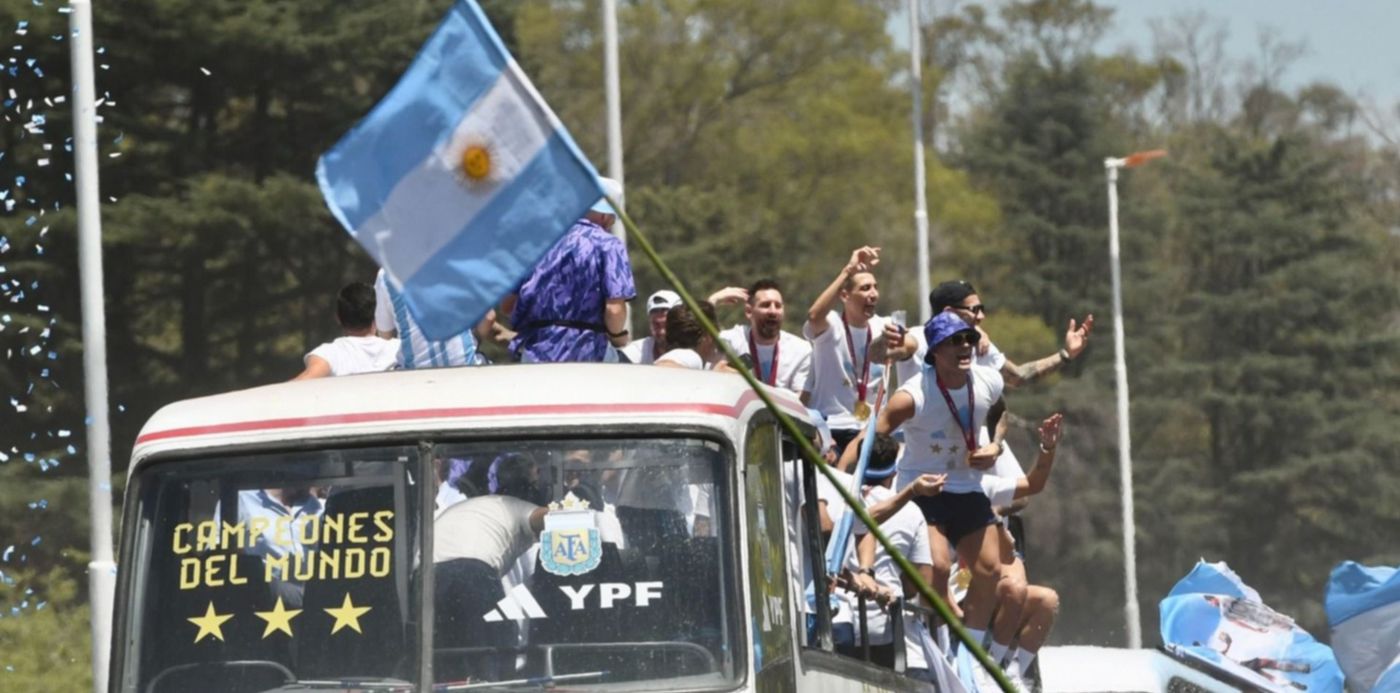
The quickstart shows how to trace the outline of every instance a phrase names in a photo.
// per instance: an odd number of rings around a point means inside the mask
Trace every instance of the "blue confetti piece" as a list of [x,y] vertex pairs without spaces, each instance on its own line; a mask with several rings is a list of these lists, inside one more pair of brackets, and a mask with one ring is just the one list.
[[71,455],[73,455],[77,453],[76,447],[72,445],[68,445],[66,448],[68,453]]
[[17,28],[20,30],[24,30],[29,26],[29,22],[26,20],[19,20]]
[[15,179],[15,184],[18,188],[24,186],[25,182],[28,181],[26,177],[22,175],[18,175]]
[[0,558],[3,562],[9,562],[10,558],[13,553],[15,549],[14,545],[9,545],[6,549],[3,554]]
[[36,535],[32,540],[31,543],[32,546],[38,546],[41,542],[41,536]]

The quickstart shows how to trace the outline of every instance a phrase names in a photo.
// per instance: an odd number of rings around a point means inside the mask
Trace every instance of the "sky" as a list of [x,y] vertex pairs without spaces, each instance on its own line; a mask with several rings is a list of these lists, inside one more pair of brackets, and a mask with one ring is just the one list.
[[[1294,87],[1320,80],[1335,84],[1350,94],[1366,96],[1385,109],[1400,102],[1400,43],[1395,37],[1400,25],[1400,0],[1095,0],[1098,4],[1115,9],[1114,26],[1099,44],[1107,52],[1131,45],[1141,57],[1149,53],[1153,42],[1149,20],[1200,12],[1215,20],[1223,21],[1229,32],[1231,59],[1243,61],[1257,56],[1257,35],[1262,28],[1272,29],[1281,40],[1305,42],[1306,52],[1285,74],[1285,84]],[[907,47],[907,16],[901,11],[890,18],[889,29],[899,47]],[[966,0],[934,0],[937,11],[946,12]],[[981,0],[983,4],[996,6],[997,0]]]
[[1145,0],[1097,0],[1101,4],[1115,9],[1115,27],[1101,44],[1112,50],[1129,44],[1140,48],[1140,54],[1151,48],[1152,34],[1148,21],[1183,13],[1203,12],[1227,23],[1232,47],[1231,54],[1236,59],[1249,59],[1257,54],[1257,35],[1261,28],[1272,29],[1283,40],[1305,42],[1306,52],[1284,76],[1292,87],[1318,81],[1334,83],[1349,93],[1367,96],[1386,106],[1400,101],[1400,43],[1394,38],[1400,26],[1400,1],[1383,0],[1173,0],[1164,3]]

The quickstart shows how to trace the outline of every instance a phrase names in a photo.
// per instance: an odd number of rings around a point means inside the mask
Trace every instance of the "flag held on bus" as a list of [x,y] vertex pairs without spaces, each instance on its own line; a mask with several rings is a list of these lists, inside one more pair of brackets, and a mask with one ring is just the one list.
[[502,297],[512,291],[556,240],[602,196],[597,174],[506,49],[475,1],[458,0],[393,89],[317,163],[317,180],[330,209],[347,231],[403,289],[406,303],[424,333],[432,339],[448,339],[474,324]]

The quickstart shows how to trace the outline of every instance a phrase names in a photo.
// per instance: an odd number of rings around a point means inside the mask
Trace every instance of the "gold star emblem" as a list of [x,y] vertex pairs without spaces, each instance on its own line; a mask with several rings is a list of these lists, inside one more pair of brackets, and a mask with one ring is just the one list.
[[941,446],[937,444],[933,444],[930,448],[931,452],[936,455],[941,454],[943,450]]
[[273,610],[261,612],[254,612],[256,616],[267,622],[263,635],[264,639],[276,631],[281,631],[290,637],[293,633],[290,625],[291,619],[300,614],[301,610],[289,610],[284,608],[282,598],[279,597]]
[[337,608],[327,608],[323,610],[336,619],[332,629],[332,635],[347,626],[351,628],[358,633],[363,634],[358,619],[373,608],[371,607],[358,607],[353,604],[348,591],[341,606]]
[[188,621],[200,627],[193,641],[197,643],[204,638],[211,635],[220,641],[224,641],[221,627],[223,623],[231,619],[233,614],[217,614],[211,600],[203,616],[186,618]]

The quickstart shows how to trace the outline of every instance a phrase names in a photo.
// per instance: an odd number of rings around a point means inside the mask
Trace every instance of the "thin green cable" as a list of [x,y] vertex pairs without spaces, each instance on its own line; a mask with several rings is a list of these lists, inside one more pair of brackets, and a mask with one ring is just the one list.
[[670,283],[710,337],[723,352],[728,362],[744,379],[798,445],[805,459],[829,479],[848,506],[864,524],[898,566],[901,572],[914,583],[919,592],[943,618],[957,638],[992,676],[1004,693],[1016,692],[997,663],[993,662],[980,643],[975,643],[948,606],[921,577],[915,568],[889,540],[855,497],[843,485],[788,414],[776,405],[749,368],[743,365],[738,356],[719,334],[717,328],[700,309],[699,304],[668,266],[618,203],[609,196],[605,196],[618,215],[630,235],[666,281]]

